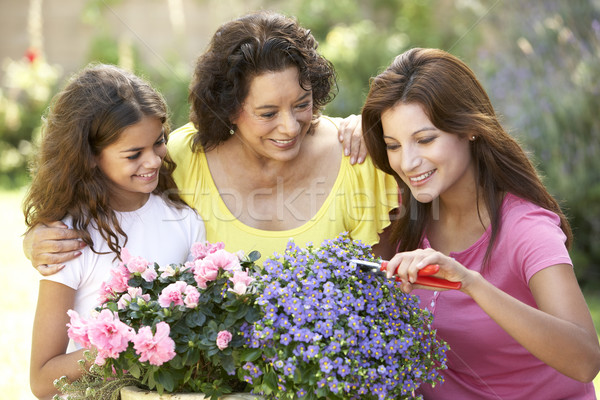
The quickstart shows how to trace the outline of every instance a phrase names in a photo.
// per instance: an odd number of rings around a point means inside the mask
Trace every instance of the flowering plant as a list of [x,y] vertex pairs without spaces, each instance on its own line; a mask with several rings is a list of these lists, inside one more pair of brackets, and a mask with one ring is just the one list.
[[241,354],[245,362],[238,371],[240,378],[253,385],[254,392],[267,398],[286,399],[396,399],[413,398],[415,389],[423,382],[434,383],[443,380],[438,370],[445,368],[447,345],[436,337],[430,325],[432,317],[428,312],[420,309],[417,297],[401,292],[394,281],[358,269],[351,259],[373,259],[368,247],[343,235],[334,240],[326,241],[319,247],[309,246],[303,250],[290,241],[282,256],[265,260],[263,274],[258,276],[258,301],[265,315],[252,325],[245,325],[242,329],[248,340],[247,348]]
[[243,326],[257,321],[260,315],[251,286],[254,279],[247,273],[260,254],[253,252],[246,258],[225,251],[223,244],[196,243],[192,248],[194,260],[183,265],[160,266],[129,254],[125,249],[121,255],[122,263],[111,271],[111,279],[101,287],[101,303],[94,318],[84,320],[74,311],[70,309],[69,338],[96,352],[93,369],[107,384],[116,383],[110,393],[118,392],[123,382],[130,385],[133,378],[137,384],[162,393],[179,391],[202,392],[208,397],[215,398],[233,391],[245,391],[246,384],[236,378],[239,354],[245,341],[240,332]]

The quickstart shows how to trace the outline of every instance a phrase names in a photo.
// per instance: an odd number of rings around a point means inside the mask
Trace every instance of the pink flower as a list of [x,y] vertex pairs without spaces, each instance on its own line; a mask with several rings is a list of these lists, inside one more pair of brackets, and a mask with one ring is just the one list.
[[101,287],[99,291],[99,295],[98,300],[100,304],[103,304],[110,300],[114,298],[116,298],[116,294],[112,289],[106,282],[102,282]]
[[128,288],[128,282],[132,275],[126,267],[122,263],[116,268],[111,269],[110,274],[110,278],[107,284],[108,288],[117,293],[125,292]]
[[86,322],[82,320],[77,312],[73,310],[68,310],[67,313],[70,318],[70,323],[67,323],[68,331],[68,337],[81,345],[86,348],[90,348],[90,342],[88,336],[88,330]]
[[120,257],[121,261],[122,259],[122,263],[127,264],[131,258],[132,257],[130,253],[127,248],[122,248],[121,250]]
[[148,326],[141,327],[138,333],[133,339],[134,347],[137,353],[140,357],[139,361],[143,362],[148,360],[151,365],[159,366],[175,357],[175,342],[169,337],[170,329],[169,325],[163,321],[160,321],[156,326],[156,332],[154,336],[152,334],[152,329]]
[[107,309],[103,309],[99,314],[95,320],[90,320],[88,326],[88,335],[90,343],[97,348],[98,352],[96,363],[103,366],[105,358],[117,358],[119,354],[127,349],[129,341],[132,339],[135,333],[132,328],[120,321],[117,314]]
[[161,292],[159,296],[158,301],[161,307],[165,308],[169,307],[172,303],[177,306],[178,305],[182,305],[184,304],[182,295],[187,287],[187,283],[183,281],[178,281],[169,285]]
[[241,269],[240,264],[237,255],[230,253],[225,250],[221,249],[207,255],[204,259],[205,262],[210,262],[216,266],[223,269],[227,271],[232,271],[236,269]]
[[232,338],[232,334],[228,331],[220,331],[217,336],[216,342],[217,346],[220,350],[223,350],[228,347],[228,345]]
[[131,257],[126,263],[127,269],[132,273],[142,273],[147,269],[150,264],[148,261],[143,258],[139,256],[134,256],[136,257]]
[[126,308],[128,304],[130,304],[132,299],[130,295],[127,293],[123,295],[120,298],[117,303],[118,310],[122,310]]
[[192,245],[191,252],[195,260],[197,259],[201,259],[212,253],[225,247],[224,243],[220,242],[215,243],[205,242],[197,242]]
[[150,266],[144,270],[141,274],[142,278],[146,281],[149,282],[153,282],[158,276],[157,272],[153,266]]
[[187,308],[193,308],[197,307],[200,295],[198,291],[194,286],[188,285],[186,288],[184,293],[185,295],[184,303]]
[[195,262],[194,273],[194,277],[199,287],[205,290],[207,286],[207,282],[214,281],[218,275],[219,267],[208,260],[199,260]]
[[236,293],[240,295],[245,294],[248,286],[251,282],[255,280],[254,278],[250,277],[246,271],[237,270],[233,272],[233,277],[229,279],[233,282],[234,286],[231,290]]

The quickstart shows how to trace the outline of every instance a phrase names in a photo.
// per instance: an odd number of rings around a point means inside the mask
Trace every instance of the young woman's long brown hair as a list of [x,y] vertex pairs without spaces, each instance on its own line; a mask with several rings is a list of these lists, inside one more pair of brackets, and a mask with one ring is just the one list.
[[[72,219],[73,227],[93,251],[93,244],[87,229],[90,225],[97,229],[117,256],[127,240],[127,235],[121,229],[114,211],[109,204],[110,192],[108,179],[96,165],[95,158],[105,148],[116,141],[125,128],[137,123],[145,116],[160,119],[166,139],[169,132],[167,107],[161,95],[142,79],[114,66],[98,64],[90,66],[71,78],[65,88],[53,98],[43,126],[41,144],[33,169],[33,180],[24,201],[24,215],[28,230],[40,223],[45,224],[62,219],[69,215]],[[175,165],[167,154],[159,173],[159,182],[154,194],[162,194],[174,204],[183,204],[171,175]],[[119,236],[123,237],[124,243],[120,243]]]
[[398,56],[384,72],[372,79],[369,92],[362,113],[362,128],[368,150],[377,167],[394,176],[401,189],[403,210],[393,228],[392,239],[399,243],[399,251],[415,250],[421,244],[427,225],[431,218],[431,203],[419,203],[412,195],[408,187],[390,166],[384,141],[381,114],[399,103],[415,103],[421,105],[425,113],[437,129],[466,138],[474,135],[476,140],[470,141],[471,153],[475,167],[477,183],[477,198],[482,194],[491,222],[491,239],[487,249],[485,259],[487,263],[500,228],[500,210],[504,194],[509,192],[557,214],[561,221],[561,228],[567,237],[567,249],[571,245],[572,235],[569,223],[556,201],[545,188],[535,168],[517,141],[504,130],[485,91],[473,73],[461,60],[443,50],[414,48]]

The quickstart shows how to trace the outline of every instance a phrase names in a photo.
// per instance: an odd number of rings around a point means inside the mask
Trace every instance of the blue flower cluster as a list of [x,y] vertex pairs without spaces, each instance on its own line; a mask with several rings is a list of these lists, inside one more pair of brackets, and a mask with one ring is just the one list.
[[366,399],[413,398],[414,391],[422,382],[435,383],[443,380],[438,370],[445,368],[447,345],[436,337],[431,327],[431,315],[418,307],[418,299],[399,290],[394,281],[362,271],[349,261],[353,259],[373,259],[368,246],[342,235],[334,240],[325,241],[320,247],[309,246],[303,250],[290,241],[284,255],[266,260],[258,284],[258,302],[264,313],[263,319],[242,329],[247,342],[243,366],[238,375],[253,386],[255,392],[268,398],[287,399]]

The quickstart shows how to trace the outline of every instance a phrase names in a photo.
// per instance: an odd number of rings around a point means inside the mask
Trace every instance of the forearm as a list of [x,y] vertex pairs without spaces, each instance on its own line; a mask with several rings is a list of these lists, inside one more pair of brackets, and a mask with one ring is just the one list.
[[30,382],[32,393],[38,398],[50,398],[55,394],[59,394],[53,383],[57,379],[63,376],[67,377],[69,381],[74,381],[80,378],[84,372],[77,361],[84,359],[84,349],[67,354],[59,355],[49,360],[43,365],[37,367],[32,363],[30,374]]
[[479,274],[474,273],[472,282],[464,286],[464,291],[473,298],[482,309],[501,327],[513,338],[536,357],[565,375],[580,381],[590,381],[594,378],[600,367],[598,340],[595,333],[591,333],[589,328],[555,316],[530,306],[518,300],[492,285]]

